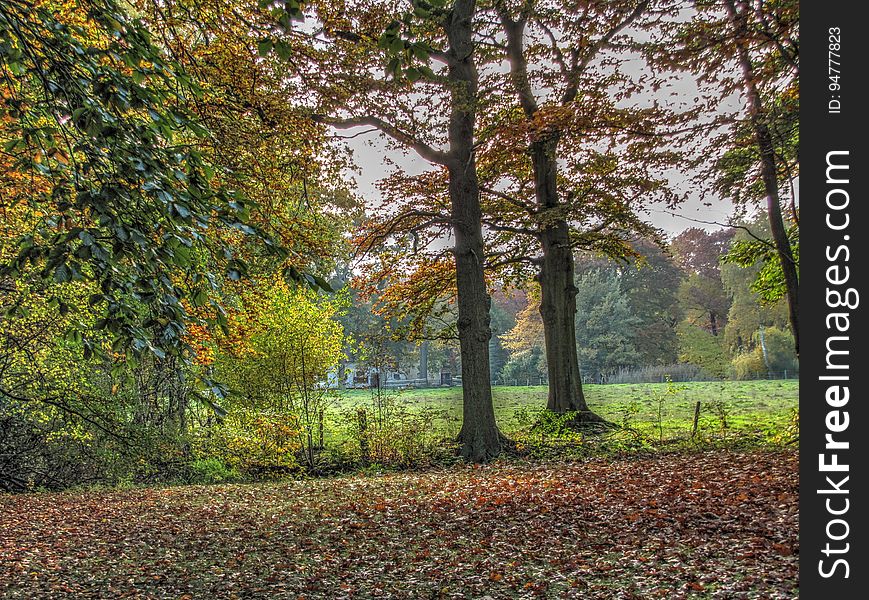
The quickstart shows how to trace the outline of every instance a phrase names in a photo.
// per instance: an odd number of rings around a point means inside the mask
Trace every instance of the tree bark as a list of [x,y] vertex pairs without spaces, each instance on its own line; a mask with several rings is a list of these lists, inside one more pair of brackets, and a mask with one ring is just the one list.
[[725,4],[734,34],[734,41],[743,78],[743,84],[746,95],[749,115],[759,152],[761,175],[767,202],[767,211],[772,237],[782,269],[785,283],[790,325],[794,340],[796,354],[799,356],[798,296],[798,271],[783,218],[779,193],[776,157],[772,137],[764,114],[761,95],[755,84],[756,76],[747,45],[748,34],[747,13],[751,8],[745,4],[740,11],[735,0],[727,0]]
[[454,234],[458,315],[463,397],[463,423],[458,439],[461,445],[460,453],[467,461],[486,462],[502,453],[504,439],[496,425],[491,390],[488,345],[491,335],[489,309],[490,303],[483,272],[484,256],[480,194],[473,146],[478,79],[473,53],[472,24],[476,0],[457,0],[444,25],[449,41],[450,55],[448,78],[452,85],[451,111],[448,128],[449,142],[449,190]]
[[[540,312],[543,324],[549,385],[547,409],[559,413],[578,411],[577,420],[598,422],[603,420],[589,409],[584,396],[576,344],[576,294],[573,252],[568,225],[563,219],[553,219],[540,233],[542,261],[538,277],[541,288],[541,299]],[[545,212],[557,209],[559,204],[557,185],[557,135],[546,139],[533,142],[530,147],[535,180],[535,189],[537,205],[546,223]]]

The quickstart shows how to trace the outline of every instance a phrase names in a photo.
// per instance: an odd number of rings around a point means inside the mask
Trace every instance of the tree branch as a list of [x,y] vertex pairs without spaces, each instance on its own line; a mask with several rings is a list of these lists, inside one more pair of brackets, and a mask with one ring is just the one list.
[[431,162],[442,165],[447,165],[452,161],[449,153],[438,150],[427,144],[415,138],[394,125],[374,116],[367,116],[345,119],[332,118],[325,115],[314,114],[310,116],[314,122],[325,124],[337,129],[350,129],[355,127],[366,126],[373,127],[400,143],[405,145],[417,152],[421,157]]
[[581,60],[575,63],[572,67],[567,83],[567,87],[562,98],[562,104],[567,105],[575,99],[578,92],[579,82],[579,77],[584,71],[600,50],[605,46],[621,31],[638,18],[645,11],[649,4],[649,0],[643,0],[637,4],[633,11],[601,37],[597,42],[591,45],[588,51]]

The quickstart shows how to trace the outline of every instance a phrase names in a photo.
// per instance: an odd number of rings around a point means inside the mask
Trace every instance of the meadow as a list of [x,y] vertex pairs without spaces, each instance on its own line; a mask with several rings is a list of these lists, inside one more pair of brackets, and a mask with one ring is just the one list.
[[[700,402],[700,412],[695,435],[719,438],[745,436],[774,438],[786,435],[798,424],[798,380],[755,380],[751,381],[720,381],[669,383],[585,385],[583,389],[591,409],[614,424],[650,439],[676,440],[692,437],[696,405]],[[462,393],[459,387],[394,390],[348,390],[340,392],[333,409],[339,412],[361,406],[374,406],[385,401],[402,406],[411,412],[425,413],[433,426],[448,436],[456,433],[461,425]],[[495,386],[493,392],[496,417],[502,430],[509,434],[522,434],[534,426],[547,402],[547,386]]]

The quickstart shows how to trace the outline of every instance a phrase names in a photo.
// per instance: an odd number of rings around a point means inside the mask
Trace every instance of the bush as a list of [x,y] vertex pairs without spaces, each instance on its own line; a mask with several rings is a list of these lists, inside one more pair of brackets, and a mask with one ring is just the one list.
[[752,340],[754,346],[750,351],[739,354],[731,362],[732,377],[736,379],[752,379],[769,375],[787,372],[795,374],[799,371],[799,364],[794,351],[792,334],[779,328],[771,327],[763,330],[763,343],[766,348],[766,359],[764,357],[760,331],[755,333]]
[[241,479],[240,475],[238,471],[227,466],[224,462],[217,458],[207,458],[205,459],[196,460],[189,464],[188,482],[195,484],[217,484],[237,481]]
[[731,362],[732,378],[739,380],[753,379],[765,374],[767,370],[763,362],[761,350],[758,348],[750,352],[737,355]]
[[344,332],[336,319],[339,309],[338,301],[321,297],[308,290],[288,287],[281,279],[258,291],[259,295],[246,299],[247,309],[232,320],[234,338],[217,355],[215,372],[218,379],[234,392],[221,403],[227,412],[225,432],[230,464],[236,464],[244,470],[288,471],[303,463],[310,472],[319,469],[318,456],[322,448],[321,434],[327,411],[334,401],[332,393],[322,385],[331,369],[335,368],[343,356]]
[[221,423],[204,430],[194,443],[194,454],[202,461],[215,460],[242,474],[247,478],[268,478],[287,475],[299,470],[302,448],[298,423],[289,415],[262,410],[246,413],[234,410]]
[[445,420],[449,417],[443,411],[427,408],[413,411],[394,394],[385,394],[378,389],[373,395],[371,406],[358,406],[343,412],[343,419],[350,447],[345,447],[345,455],[354,456],[361,466],[376,464],[392,468],[405,468],[430,464],[443,460],[450,454],[443,440],[443,433],[432,427],[432,423]]

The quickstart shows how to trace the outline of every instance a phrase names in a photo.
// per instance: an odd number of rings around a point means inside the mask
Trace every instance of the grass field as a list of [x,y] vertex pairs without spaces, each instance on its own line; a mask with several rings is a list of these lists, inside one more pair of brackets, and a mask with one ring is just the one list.
[[[668,439],[690,436],[696,402],[701,403],[698,431],[719,434],[776,431],[789,427],[793,422],[798,404],[798,380],[759,380],[755,381],[723,381],[678,383],[586,385],[584,391],[590,408],[612,422],[636,429],[646,435]],[[383,392],[412,411],[428,410],[437,422],[433,424],[448,434],[455,433],[460,425],[461,411],[461,387],[416,389]],[[496,417],[501,428],[508,433],[521,430],[533,421],[535,411],[546,406],[547,386],[502,386],[493,388]],[[338,401],[338,410],[375,402],[372,390],[347,390]]]

